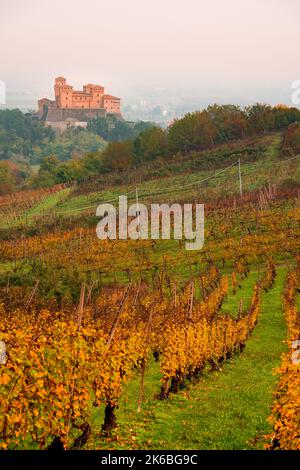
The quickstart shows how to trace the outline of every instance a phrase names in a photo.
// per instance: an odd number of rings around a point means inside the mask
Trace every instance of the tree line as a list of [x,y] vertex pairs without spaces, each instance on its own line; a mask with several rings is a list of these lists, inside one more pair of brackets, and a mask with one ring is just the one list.
[[[46,128],[40,129],[40,124],[30,124],[33,130],[37,125],[37,133],[41,132],[42,137],[51,141],[46,144],[51,147],[51,152],[42,158],[38,174],[27,176],[27,184],[32,187],[40,187],[77,180],[78,181],[94,175],[107,173],[117,170],[125,170],[131,167],[135,167],[158,159],[165,160],[181,155],[200,152],[219,144],[229,143],[236,140],[277,131],[286,131],[283,143],[286,152],[300,152],[300,127],[300,109],[279,105],[274,107],[258,103],[244,108],[234,105],[212,105],[203,110],[187,114],[183,117],[172,122],[166,130],[151,123],[130,123],[111,119],[97,118],[89,122],[87,130],[71,129],[64,135],[56,137],[54,142],[47,133],[52,131]],[[23,125],[26,119],[17,115],[19,124],[15,132],[20,135],[24,132]],[[0,169],[0,185],[8,176],[9,170]],[[1,129],[1,112],[0,114],[0,131]],[[71,159],[66,158],[70,152]],[[27,173],[23,168],[23,174]]]
[[[235,105],[212,105],[201,111],[186,114],[183,118],[177,119],[166,129],[153,125],[140,133],[133,139],[109,142],[105,149],[100,152],[90,152],[83,158],[60,164],[54,156],[44,159],[34,183],[37,187],[52,184],[84,179],[90,176],[122,170],[148,163],[156,159],[167,159],[186,154],[210,149],[215,145],[222,144],[252,136],[264,134],[275,131],[288,131],[291,126],[298,126],[300,121],[300,110],[296,108],[290,108],[282,105],[273,107],[258,103],[243,109]],[[89,129],[93,126],[94,130],[100,125],[99,119],[90,122]]]
[[183,118],[177,119],[166,129],[154,126],[140,133],[136,139],[120,143],[111,142],[100,156],[104,168],[120,169],[133,165],[137,165],[143,162],[148,162],[157,158],[169,158],[173,156],[206,150],[211,148],[215,145],[222,144],[252,136],[264,134],[275,131],[286,131],[290,125],[297,125],[300,121],[300,110],[296,108],[290,108],[282,105],[273,107],[258,103],[243,109],[235,105],[212,105],[201,111],[186,114]]

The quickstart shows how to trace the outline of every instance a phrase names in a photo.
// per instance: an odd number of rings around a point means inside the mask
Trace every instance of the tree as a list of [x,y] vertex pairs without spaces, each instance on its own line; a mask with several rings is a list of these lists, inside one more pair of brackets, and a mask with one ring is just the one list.
[[89,121],[87,128],[90,132],[97,134],[105,140],[110,142],[115,141],[123,141],[130,140],[135,138],[142,132],[153,126],[153,124],[149,122],[136,122],[136,123],[124,121],[114,117],[114,116],[105,117],[98,117]]
[[74,156],[81,157],[90,152],[102,151],[106,147],[106,142],[96,134],[81,128],[70,128],[57,137],[54,141],[45,146],[42,151],[42,155],[46,157],[50,155],[56,155],[59,160],[64,161],[71,159]]
[[120,120],[116,120],[114,124],[115,125],[111,127],[110,134],[108,140],[113,142],[114,141],[121,141],[132,140],[134,137],[134,133],[133,126],[129,125],[129,123]]
[[135,122],[133,126],[134,138],[135,138],[141,133],[153,127],[156,127],[155,123],[150,122],[146,121],[137,121],[139,122]]
[[65,183],[70,182],[74,179],[74,173],[72,168],[70,164],[60,164],[58,168],[55,175],[55,179],[56,183]]
[[94,133],[101,137],[105,140],[109,140],[109,128],[108,121],[106,118],[98,117],[93,119],[88,122],[87,128],[89,131]]
[[292,123],[288,128],[283,140],[282,148],[284,153],[290,155],[295,155],[300,154],[300,124],[298,123]]
[[0,162],[0,195],[4,195],[12,192],[16,189],[15,180],[11,171],[9,164],[6,162]]
[[26,115],[17,109],[13,110],[0,110],[0,159],[7,159],[12,158],[16,155],[21,156],[25,156],[34,162],[35,156],[35,149],[43,146],[53,139],[54,141],[55,133],[50,127],[45,127],[41,122],[33,121],[31,115]]
[[285,105],[278,105],[273,108],[273,110],[275,118],[275,124],[276,130],[283,130],[287,129],[289,125],[296,122],[300,122],[300,110],[296,108],[292,107],[291,108]]
[[37,176],[33,180],[33,184],[32,182],[33,187],[44,187],[51,186],[57,183],[57,174],[59,166],[59,161],[56,156],[50,156],[45,158],[42,162],[39,170]]
[[247,121],[245,113],[241,110],[239,106],[231,105],[220,105],[215,104],[208,107],[207,111],[217,129],[216,141],[219,143],[222,143],[230,140],[242,138],[246,134],[247,126]]
[[140,134],[133,142],[133,151],[134,161],[137,162],[149,161],[154,159],[158,157],[165,157],[167,150],[167,137],[165,132],[162,128],[158,127],[152,127]]
[[246,107],[245,110],[247,118],[249,130],[252,134],[263,134],[269,131],[275,130],[275,118],[273,110],[271,106],[264,104],[257,103],[256,105]]
[[54,155],[44,158],[43,160],[40,167],[40,172],[47,172],[53,174],[55,174],[59,161],[56,156],[52,156]]
[[217,133],[217,129],[212,120],[208,112],[204,110],[203,112],[188,113],[181,119],[176,120],[168,129],[168,141],[169,147],[172,152],[187,152],[193,150],[201,150],[213,144]]
[[133,142],[129,141],[124,142],[110,142],[102,154],[103,158],[103,163],[104,167],[107,167],[111,169],[125,169],[131,164],[132,160],[132,143]]

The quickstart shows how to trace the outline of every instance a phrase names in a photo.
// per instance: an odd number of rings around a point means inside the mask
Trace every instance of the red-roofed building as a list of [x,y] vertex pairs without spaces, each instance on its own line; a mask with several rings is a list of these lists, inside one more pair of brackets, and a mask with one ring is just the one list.
[[49,116],[60,116],[60,115],[68,117],[78,114],[77,110],[86,111],[86,116],[113,114],[121,118],[120,103],[120,98],[104,93],[104,86],[90,84],[84,85],[82,90],[78,91],[73,89],[73,86],[67,85],[65,77],[56,77],[54,87],[55,97],[54,101],[44,98],[38,101],[39,109],[39,118],[49,120]]

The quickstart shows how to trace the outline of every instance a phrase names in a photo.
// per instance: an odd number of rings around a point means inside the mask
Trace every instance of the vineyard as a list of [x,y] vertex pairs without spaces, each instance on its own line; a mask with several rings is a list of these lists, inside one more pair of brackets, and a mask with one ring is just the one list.
[[[0,340],[5,343],[5,359],[0,365],[0,448],[5,449],[81,449],[198,448],[300,449],[299,420],[299,401],[300,279],[300,211],[299,188],[278,189],[272,184],[246,193],[241,197],[232,194],[222,199],[212,197],[205,209],[205,243],[201,251],[185,251],[184,240],[97,240],[93,218],[85,225],[76,216],[72,222],[54,214],[41,226],[32,222],[22,231],[11,223],[2,230],[0,246]],[[3,217],[13,203],[16,217],[30,211],[58,193],[61,206],[70,188],[56,187],[48,193],[28,194],[28,200],[0,200]],[[185,425],[192,432],[183,437]],[[188,200],[190,193],[184,193],[181,200]]]

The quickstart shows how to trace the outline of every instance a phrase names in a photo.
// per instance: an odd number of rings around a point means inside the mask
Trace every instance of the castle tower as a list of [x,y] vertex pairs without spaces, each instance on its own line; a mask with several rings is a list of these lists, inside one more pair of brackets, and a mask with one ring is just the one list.
[[58,107],[61,108],[68,108],[72,107],[73,93],[73,87],[69,85],[67,85],[66,80],[64,77],[57,77],[55,80],[54,91],[55,89],[55,99]]
[[102,108],[103,103],[104,87],[103,87],[99,85],[88,84],[83,86],[83,90],[85,94],[86,93],[90,95],[90,99],[89,103],[91,108]]
[[59,77],[55,78],[55,83],[54,87],[55,95],[55,99],[57,99],[58,98],[60,94],[60,90],[62,86],[66,85],[66,79],[63,77]]

